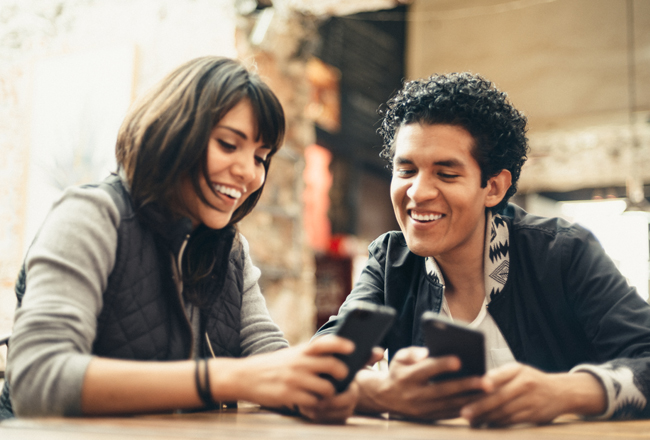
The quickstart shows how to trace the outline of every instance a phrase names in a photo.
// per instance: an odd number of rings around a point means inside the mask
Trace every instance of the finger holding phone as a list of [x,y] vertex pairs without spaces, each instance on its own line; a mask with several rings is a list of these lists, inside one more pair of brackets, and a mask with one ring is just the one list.
[[[358,385],[353,382],[358,371],[368,364],[372,365],[383,357],[383,350],[377,348],[385,335],[389,330],[395,317],[395,312],[393,308],[360,302],[348,312],[340,323],[335,329],[335,334],[354,343],[354,349],[346,353],[337,353],[333,355],[344,363],[347,368],[347,375],[339,377],[333,377],[327,373],[320,376],[329,380],[334,387],[335,395],[321,397],[315,404],[298,406],[301,414],[313,420],[321,422],[342,422],[353,413],[357,403],[359,392]],[[312,343],[318,343],[320,337],[315,339]]]
[[398,351],[393,358],[387,372],[364,370],[359,372],[355,381],[359,384],[360,390],[357,412],[374,413],[389,412],[392,416],[396,415],[408,418],[424,420],[437,420],[458,417],[462,407],[476,400],[479,392],[486,392],[491,389],[489,381],[482,377],[469,377],[439,381],[431,381],[434,377],[460,370],[460,360],[454,356],[430,357],[426,347],[408,347]]
[[352,382],[345,391],[336,394],[332,396],[320,398],[314,405],[299,405],[298,409],[301,415],[313,421],[321,423],[342,423],[353,414],[358,400],[359,390],[357,384]]
[[491,370],[488,374],[494,385],[494,391],[461,409],[461,416],[469,421],[472,426],[483,426],[498,427],[524,423],[537,424],[549,423],[559,415],[570,413],[589,415],[598,415],[604,412],[606,405],[605,395],[602,386],[596,377],[587,372],[565,373],[547,373],[523,364],[513,362]]
[[[299,413],[313,421],[321,423],[339,423],[343,422],[355,412],[359,396],[359,387],[356,381],[353,380],[345,390],[329,397],[321,397],[315,405],[299,405]],[[371,358],[366,365],[372,366],[383,358],[383,349],[375,347],[372,352]]]
[[[322,378],[323,373],[339,378],[346,377],[347,367],[335,356],[352,352],[354,347],[350,341],[331,335],[327,335],[309,344],[303,344],[273,352],[260,354],[243,358],[228,376],[224,375],[222,391],[226,392],[230,384],[247,383],[247,393],[241,394],[240,399],[258,403],[268,408],[285,408],[292,409],[299,405],[315,405],[319,399],[331,397],[336,393],[330,382]],[[219,361],[227,367],[231,366],[232,360],[226,358]]]
[[[426,347],[411,347],[398,351],[392,361],[387,376],[383,378],[372,377],[368,372],[358,379],[369,386],[362,386],[362,396],[360,406],[367,405],[368,411],[377,411],[381,402],[385,402],[389,412],[412,418],[433,420],[458,417],[463,406],[477,399],[479,395],[491,389],[490,381],[482,377],[485,372],[485,360],[484,337],[482,333],[467,326],[444,319],[431,312],[426,312],[422,318],[422,328]],[[373,395],[371,390],[378,390]]]

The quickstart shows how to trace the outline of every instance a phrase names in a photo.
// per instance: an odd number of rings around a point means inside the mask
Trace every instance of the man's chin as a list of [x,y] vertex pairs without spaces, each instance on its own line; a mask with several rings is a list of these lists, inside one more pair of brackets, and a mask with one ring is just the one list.
[[406,242],[409,249],[413,254],[423,257],[428,257],[434,255],[435,251],[431,245],[427,243],[423,242],[423,240],[417,240],[411,239],[410,241],[407,237]]

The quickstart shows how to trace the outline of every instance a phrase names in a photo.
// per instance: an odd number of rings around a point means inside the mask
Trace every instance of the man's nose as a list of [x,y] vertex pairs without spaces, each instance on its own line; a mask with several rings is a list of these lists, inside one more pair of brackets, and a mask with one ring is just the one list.
[[439,193],[438,189],[435,183],[435,180],[427,176],[420,174],[414,180],[409,188],[408,188],[406,193],[408,197],[416,203],[437,197]]

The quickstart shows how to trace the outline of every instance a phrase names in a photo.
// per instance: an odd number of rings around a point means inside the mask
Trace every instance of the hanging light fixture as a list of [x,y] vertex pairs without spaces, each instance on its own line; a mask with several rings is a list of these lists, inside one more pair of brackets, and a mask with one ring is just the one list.
[[626,207],[625,212],[633,212],[637,211],[650,212],[650,203],[645,197],[643,181],[639,178],[633,177],[628,177],[626,180]]
[[247,18],[250,26],[248,33],[249,35],[249,42],[254,46],[259,46],[264,40],[273,20],[275,12],[272,0],[235,0],[235,9],[240,16]]
[[638,172],[638,167],[633,158],[637,156],[640,145],[637,131],[636,120],[636,91],[635,46],[634,7],[633,0],[627,0],[627,59],[628,81],[628,116],[630,135],[630,166],[629,170],[630,174],[626,179],[626,200],[627,206],[625,211],[630,212],[639,211],[650,212],[650,204],[645,197],[644,184],[643,180]]
[[252,14],[265,9],[273,6],[272,0],[235,0],[235,8],[238,13],[243,16],[248,16]]

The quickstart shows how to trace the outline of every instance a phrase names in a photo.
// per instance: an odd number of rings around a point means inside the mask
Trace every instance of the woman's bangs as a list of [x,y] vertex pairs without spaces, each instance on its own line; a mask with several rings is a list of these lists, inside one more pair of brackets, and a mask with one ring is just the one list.
[[284,135],[284,116],[282,108],[280,104],[270,90],[265,90],[256,85],[250,84],[248,94],[257,121],[258,131],[257,136],[267,145],[271,147],[271,154],[273,154],[280,148]]

